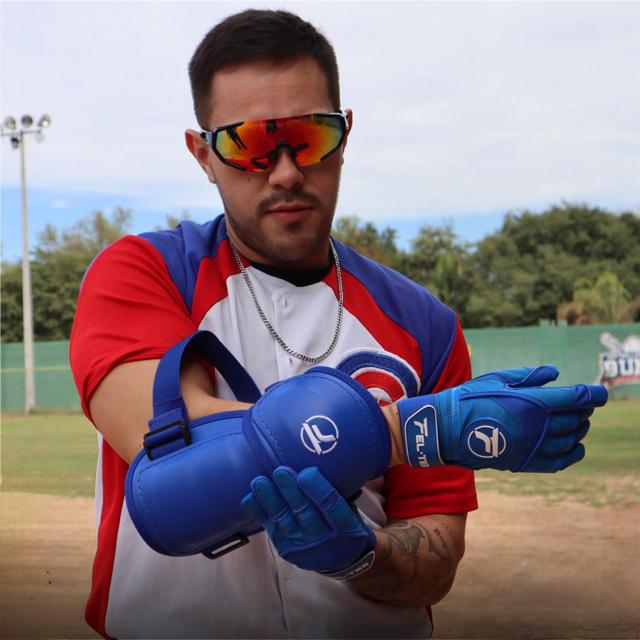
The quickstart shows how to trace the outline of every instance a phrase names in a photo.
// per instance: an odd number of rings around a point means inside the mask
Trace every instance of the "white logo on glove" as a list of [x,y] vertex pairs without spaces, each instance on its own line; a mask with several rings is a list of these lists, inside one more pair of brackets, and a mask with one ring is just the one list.
[[506,448],[507,442],[504,433],[497,427],[490,425],[480,425],[472,430],[469,434],[467,441],[468,449],[476,456],[482,458],[497,458],[503,453]]
[[423,421],[415,420],[413,422],[414,426],[418,429],[418,433],[415,436],[415,448],[417,455],[417,460],[421,467],[429,467],[427,457],[423,450],[425,443],[425,438],[428,438],[429,434],[428,423],[428,419],[425,417]]
[[330,418],[320,415],[315,415],[305,420],[302,424],[300,435],[304,447],[313,453],[320,455],[330,453],[337,445],[339,436],[339,432],[336,424]]

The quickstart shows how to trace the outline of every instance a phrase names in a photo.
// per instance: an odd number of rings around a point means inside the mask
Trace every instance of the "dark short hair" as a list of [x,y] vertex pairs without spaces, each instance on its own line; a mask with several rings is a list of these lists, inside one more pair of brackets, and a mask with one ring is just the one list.
[[340,110],[339,73],[334,49],[327,39],[314,26],[292,13],[281,10],[258,10],[250,9],[228,17],[211,29],[198,46],[189,64],[189,74],[196,118],[201,127],[206,128],[209,116],[212,79],[215,72],[227,67],[264,60],[279,62],[309,56],[316,60],[326,75],[330,100],[335,111]]

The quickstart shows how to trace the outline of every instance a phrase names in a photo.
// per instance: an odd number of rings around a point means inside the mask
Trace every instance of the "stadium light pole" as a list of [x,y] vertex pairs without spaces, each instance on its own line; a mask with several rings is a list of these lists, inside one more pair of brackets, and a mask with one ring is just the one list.
[[25,135],[34,134],[37,141],[41,142],[44,138],[42,131],[52,123],[50,117],[46,114],[41,116],[35,128],[33,118],[29,115],[23,115],[18,126],[16,120],[11,116],[5,118],[2,124],[1,133],[2,137],[9,137],[12,147],[20,151],[22,222],[22,286],[23,308],[23,331],[25,382],[25,414],[29,414],[35,408],[35,392],[33,346],[33,324],[31,278],[29,252],[28,223],[28,212],[26,182],[25,151]]

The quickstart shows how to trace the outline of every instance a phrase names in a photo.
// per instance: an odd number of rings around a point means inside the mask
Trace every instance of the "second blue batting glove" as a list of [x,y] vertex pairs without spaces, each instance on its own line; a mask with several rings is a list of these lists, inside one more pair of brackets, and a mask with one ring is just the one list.
[[456,465],[472,469],[491,468],[501,470],[537,472],[555,472],[579,461],[585,454],[584,446],[580,442],[589,429],[589,417],[595,408],[605,405],[608,396],[606,388],[600,385],[579,385],[568,387],[545,388],[541,386],[558,378],[559,372],[553,365],[492,372],[440,393],[402,400],[397,403],[407,463],[416,467]]
[[292,468],[281,466],[275,470],[271,479],[265,476],[256,477],[251,484],[251,492],[242,501],[242,505],[248,515],[264,527],[281,557],[303,569],[316,571],[338,579],[346,579],[359,575],[371,567],[375,554],[376,539],[374,533],[365,524],[357,512],[336,490],[316,467],[305,468],[298,475]]

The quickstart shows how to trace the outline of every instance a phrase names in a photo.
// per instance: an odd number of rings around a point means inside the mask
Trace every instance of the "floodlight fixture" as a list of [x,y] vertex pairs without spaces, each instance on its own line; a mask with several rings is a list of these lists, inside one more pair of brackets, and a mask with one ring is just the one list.
[[29,115],[23,115],[21,119],[21,124],[26,128],[28,128],[32,126],[34,121],[33,122],[33,118]]
[[47,114],[43,114],[45,115],[42,115],[38,122],[38,127],[41,128],[45,128],[49,127],[51,123],[51,119],[49,115]]
[[16,123],[17,125],[15,118],[11,116],[9,116],[5,118],[3,123],[3,127],[9,130],[15,130],[16,128]]

